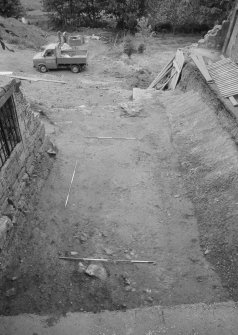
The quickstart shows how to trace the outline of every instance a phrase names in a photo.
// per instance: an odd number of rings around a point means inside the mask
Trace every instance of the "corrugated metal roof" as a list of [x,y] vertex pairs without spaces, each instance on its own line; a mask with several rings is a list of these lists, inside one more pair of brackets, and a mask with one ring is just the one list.
[[238,94],[238,67],[230,58],[226,58],[219,61],[208,66],[208,70],[211,76],[214,80],[219,90],[224,97],[230,97]]

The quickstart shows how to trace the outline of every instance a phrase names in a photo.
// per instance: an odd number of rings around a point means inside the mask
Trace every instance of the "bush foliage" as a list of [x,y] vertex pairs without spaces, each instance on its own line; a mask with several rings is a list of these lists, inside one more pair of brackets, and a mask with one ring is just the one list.
[[0,0],[0,15],[4,17],[17,17],[21,15],[22,11],[22,7],[20,1],[21,0]]
[[[178,27],[185,26],[192,30],[197,26],[206,27],[210,27],[226,18],[233,5],[236,0],[43,0],[44,9],[50,13],[51,18],[54,23],[65,27],[72,26],[83,26],[81,25],[95,26],[104,19],[112,18],[116,21],[118,29],[128,30],[132,33],[135,32],[142,17],[147,17],[152,27],[164,25],[171,27],[171,30],[175,32]],[[10,2],[8,0],[1,0],[0,1]],[[10,1],[19,1],[17,0],[10,0]]]

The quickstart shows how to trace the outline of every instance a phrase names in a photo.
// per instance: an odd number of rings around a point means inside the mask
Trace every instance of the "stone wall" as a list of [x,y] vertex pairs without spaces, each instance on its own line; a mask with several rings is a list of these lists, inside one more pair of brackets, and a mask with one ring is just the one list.
[[198,47],[212,49],[218,50],[222,50],[224,43],[229,27],[229,21],[227,20],[225,21],[223,21],[222,25],[217,25],[211,30],[206,34],[204,38],[198,41]]
[[[5,163],[0,169],[0,235],[5,236],[6,229],[9,229],[9,222],[3,215],[10,202],[14,201],[14,206],[18,202],[29,178],[33,171],[35,165],[41,156],[46,147],[45,129],[38,116],[34,114],[22,93],[20,89],[20,83],[13,80],[9,82],[3,81],[1,79],[0,86],[0,108],[8,98],[12,96],[15,104],[21,136],[21,140],[15,147],[10,156]],[[0,242],[4,243],[4,237]]]

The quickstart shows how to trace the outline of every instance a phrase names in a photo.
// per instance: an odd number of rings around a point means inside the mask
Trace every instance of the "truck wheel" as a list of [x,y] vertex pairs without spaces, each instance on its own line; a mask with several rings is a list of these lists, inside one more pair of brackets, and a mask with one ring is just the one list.
[[39,71],[42,73],[46,73],[48,71],[46,66],[44,65],[40,65],[39,67]]
[[78,73],[80,71],[80,67],[77,65],[72,65],[71,67],[71,71],[74,73]]

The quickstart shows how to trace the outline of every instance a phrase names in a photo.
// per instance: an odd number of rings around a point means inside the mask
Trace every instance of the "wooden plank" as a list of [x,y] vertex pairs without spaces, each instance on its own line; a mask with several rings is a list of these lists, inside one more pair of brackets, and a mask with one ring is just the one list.
[[180,71],[181,71],[184,65],[185,60],[184,55],[182,50],[178,49],[176,53],[176,57],[175,58],[176,62],[178,65],[180,69]]
[[163,77],[164,76],[164,72],[166,72],[171,66],[172,68],[173,61],[175,57],[173,56],[171,60],[167,63],[158,75],[150,85],[148,88],[150,89],[155,87]]
[[225,81],[223,82],[216,82],[216,85],[227,90],[228,90],[232,87],[237,87],[238,89],[238,83],[237,81],[233,82],[231,81],[225,82]]
[[0,107],[2,107],[9,98],[13,95],[14,91],[14,87],[11,87],[0,99]]
[[229,99],[233,106],[236,107],[238,106],[238,101],[233,97],[235,96],[231,96],[230,98],[229,96]]
[[208,74],[210,76],[209,72],[207,68],[207,66],[202,56],[200,55],[196,56],[198,57],[198,59],[202,66]]
[[207,67],[210,68],[208,69],[214,68],[214,69],[219,67],[219,68],[223,66],[227,66],[225,65],[230,64],[230,61],[226,61],[228,60],[224,61],[219,61],[215,63],[213,63]]
[[179,80],[185,61],[184,55],[182,51],[181,50],[177,50],[176,55],[174,62],[175,69],[176,69],[175,73],[173,74],[173,78],[171,78],[171,80],[168,86],[173,90],[175,89]]
[[14,76],[12,75],[9,77],[18,79],[22,80],[33,81],[37,82],[39,81],[50,82],[54,83],[67,84],[67,82],[63,81],[56,80],[52,80],[41,78],[37,77],[39,78],[26,77],[18,76]]
[[235,71],[235,73],[238,69],[238,67],[237,66],[233,66],[229,64],[225,65],[227,66],[223,66],[215,68],[209,68],[208,66],[208,70],[211,74],[211,72],[213,73],[220,72]]
[[230,98],[228,97],[238,95],[238,90],[233,90],[235,91],[232,91],[225,95],[222,95],[226,98]]
[[[18,76],[14,75],[6,75],[4,76],[9,76],[7,77],[23,80],[37,82],[39,81],[50,82],[56,83],[67,84],[67,82],[56,80],[51,80],[38,77],[37,78],[31,77]],[[1,76],[1,72],[0,74]]]
[[171,73],[172,67],[172,65],[165,73],[161,74],[160,78],[158,78],[158,79],[154,85],[154,89],[160,82],[160,81],[168,75],[169,75],[170,71]]
[[148,89],[153,88],[158,85],[159,82],[165,77],[166,77],[167,73],[168,75],[169,73],[170,72],[172,68],[172,63],[170,67],[169,67],[164,71],[160,73],[152,83],[152,84],[150,85],[154,87],[148,87],[150,88]]
[[111,140],[137,140],[137,138],[131,137],[105,137],[89,136],[85,136],[85,138],[92,139]]
[[219,86],[222,92],[230,92],[232,90],[236,90],[234,89],[238,90],[238,89],[237,85],[232,85],[232,86],[228,88],[221,86]]
[[231,78],[238,78],[238,72],[237,74],[234,70],[232,71],[216,72],[210,72],[210,73],[212,76],[213,77]]
[[225,64],[230,62],[232,60],[228,57],[221,60],[219,60],[217,61],[212,63],[212,66],[215,66],[219,64]]
[[198,58],[193,54],[191,54],[191,57],[195,64],[196,65],[203,76],[208,83],[211,82],[213,82],[213,80],[208,71],[206,67],[204,68],[203,64],[201,64]]
[[67,206],[68,202],[72,186],[75,175],[76,170],[78,163],[78,162],[77,160],[75,166],[71,181],[68,192],[65,204],[65,209]]
[[173,61],[173,65],[178,73],[179,71],[180,73],[180,69],[179,66],[176,61],[176,60]]
[[[216,66],[212,65],[210,65],[208,66],[208,70],[215,70],[219,68],[219,69],[224,68],[225,68],[230,65],[232,65],[230,62],[228,62],[224,64],[216,64]],[[233,64],[233,65],[235,68],[236,66]]]
[[2,76],[8,76],[13,74],[13,72],[9,71],[1,71],[0,74]]
[[237,71],[238,69],[238,67],[237,66],[233,66],[230,64],[225,65],[227,66],[222,66],[214,69],[209,67],[208,68],[209,72],[211,72],[215,73],[219,71],[220,72],[233,71]]
[[222,82],[222,78],[214,78],[215,80],[216,85],[219,86],[229,89],[229,86],[234,85],[237,87],[238,87],[238,80],[232,81],[234,80],[223,80]]
[[211,72],[210,70],[210,74],[213,76],[220,77],[218,76],[222,77],[220,76],[224,77],[224,76],[232,78],[236,77],[237,79],[238,75],[238,68],[237,70],[227,71],[217,72],[219,71],[215,72]]
[[89,262],[96,262],[113,263],[124,263],[141,264],[156,264],[156,262],[154,261],[149,261],[133,260],[129,260],[115,259],[117,260],[99,258],[88,258],[70,257],[59,257],[59,259],[67,261],[74,261],[78,262],[82,261]]
[[163,90],[165,88],[168,83],[168,88],[171,89],[172,89],[172,85],[174,77],[178,74],[178,73],[175,68],[174,68],[171,74],[171,76],[166,83],[167,84],[163,86]]

